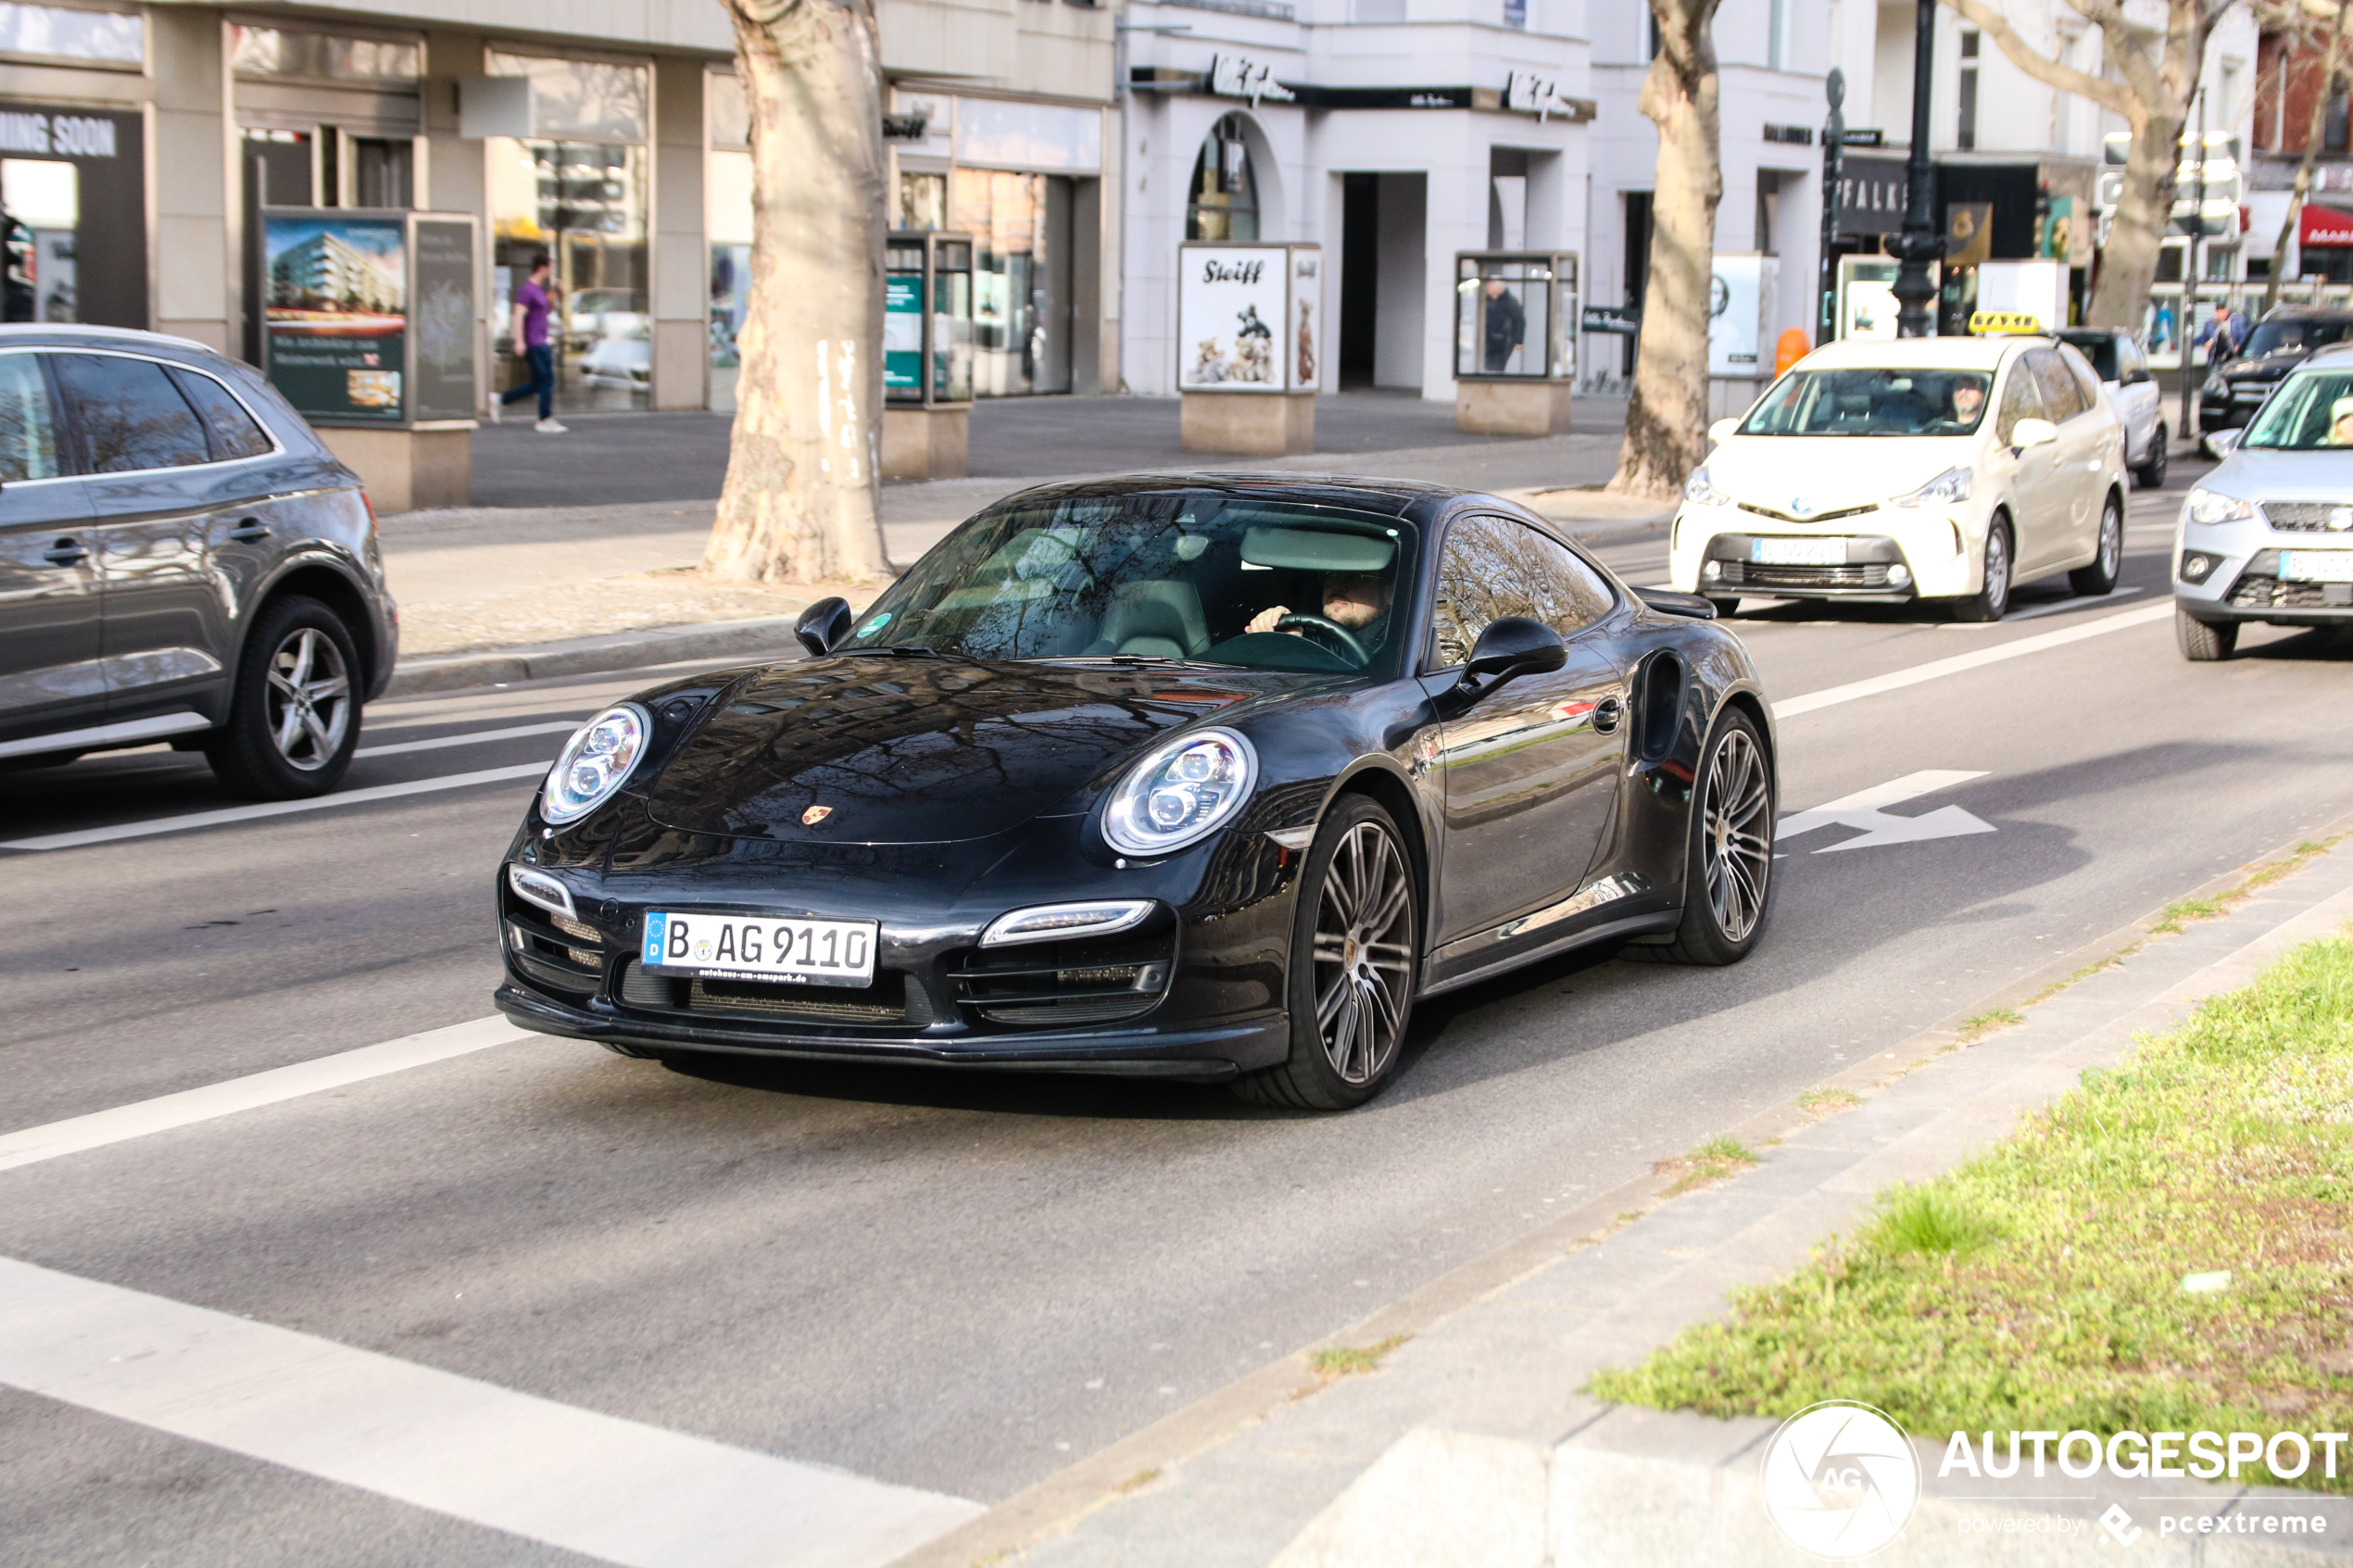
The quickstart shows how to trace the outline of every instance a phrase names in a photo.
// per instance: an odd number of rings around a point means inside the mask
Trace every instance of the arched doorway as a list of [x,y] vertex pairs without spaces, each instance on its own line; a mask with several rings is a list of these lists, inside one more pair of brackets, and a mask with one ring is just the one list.
[[1218,119],[1201,146],[1188,194],[1186,238],[1194,240],[1253,243],[1260,237],[1257,177],[1245,137],[1245,117],[1231,112]]

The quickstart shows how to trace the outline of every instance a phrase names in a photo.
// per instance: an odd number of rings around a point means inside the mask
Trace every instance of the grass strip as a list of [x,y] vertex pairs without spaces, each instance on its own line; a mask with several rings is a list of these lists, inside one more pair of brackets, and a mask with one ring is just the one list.
[[[2343,935],[2296,948],[2243,990],[2208,1000],[2176,1034],[2143,1043],[2119,1069],[2096,1073],[1980,1157],[1943,1177],[1881,1194],[1877,1216],[1857,1236],[1831,1238],[1792,1277],[1736,1294],[1730,1320],[1695,1326],[1637,1367],[1598,1374],[1589,1391],[1610,1400],[1715,1414],[1780,1417],[1823,1399],[1861,1399],[1891,1411],[1916,1436],[1944,1441],[1954,1430],[2226,1431],[2353,1431],[2353,940]],[[2353,1493],[2353,1476],[2324,1477],[2318,1463],[2293,1481],[2256,1469],[2255,1482]]]

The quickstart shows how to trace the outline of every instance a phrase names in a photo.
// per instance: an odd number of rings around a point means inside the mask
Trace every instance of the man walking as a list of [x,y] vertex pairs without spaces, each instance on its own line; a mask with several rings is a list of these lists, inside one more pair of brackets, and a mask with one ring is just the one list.
[[1483,287],[1487,301],[1484,339],[1484,364],[1487,374],[1504,374],[1513,353],[1521,346],[1525,334],[1525,314],[1519,299],[1507,290],[1502,279],[1490,278]]
[[509,390],[492,403],[493,422],[497,422],[502,407],[536,394],[539,416],[534,429],[542,433],[564,433],[569,429],[552,417],[552,400],[555,382],[549,336],[551,304],[547,289],[552,275],[552,261],[545,252],[534,256],[528,280],[515,288],[512,297],[512,345],[515,355],[525,362],[531,380]]

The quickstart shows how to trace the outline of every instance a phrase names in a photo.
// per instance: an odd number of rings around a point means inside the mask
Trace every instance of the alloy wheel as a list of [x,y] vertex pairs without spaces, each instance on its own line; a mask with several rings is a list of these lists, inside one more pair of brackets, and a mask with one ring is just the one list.
[[1703,867],[1709,901],[1719,931],[1732,943],[1743,941],[1762,920],[1772,859],[1770,800],[1766,766],[1760,747],[1744,729],[1728,730],[1718,746],[1706,781],[1702,821]]
[[316,627],[299,626],[289,633],[271,656],[268,669],[268,715],[272,744],[283,760],[296,770],[312,772],[328,765],[338,754],[351,719],[350,681],[342,655],[334,641]]
[[2110,501],[2104,507],[2098,547],[2098,565],[2101,571],[2112,584],[2120,571],[2122,516],[2114,502]]
[[1983,596],[1992,619],[1998,619],[2006,609],[2010,588],[2010,566],[2007,531],[1997,523],[1988,530],[1984,549]]
[[1385,1071],[1399,1047],[1413,969],[1411,884],[1404,860],[1393,836],[1378,822],[1360,822],[1347,831],[1328,862],[1320,890],[1313,946],[1314,982],[1317,1029],[1332,1070],[1350,1085],[1370,1083]]

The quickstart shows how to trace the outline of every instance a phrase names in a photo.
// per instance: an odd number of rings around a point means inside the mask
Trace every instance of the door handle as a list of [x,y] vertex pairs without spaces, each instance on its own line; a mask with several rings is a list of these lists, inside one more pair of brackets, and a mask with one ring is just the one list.
[[80,564],[88,558],[88,551],[74,537],[59,537],[44,553],[44,558],[52,565],[69,566]]
[[247,518],[241,521],[228,531],[227,537],[233,541],[242,543],[254,543],[268,539],[271,535],[271,529],[257,519]]
[[1595,709],[1592,720],[1592,727],[1598,734],[1608,734],[1615,731],[1622,719],[1624,711],[1623,704],[1617,696],[1611,695],[1602,699]]

